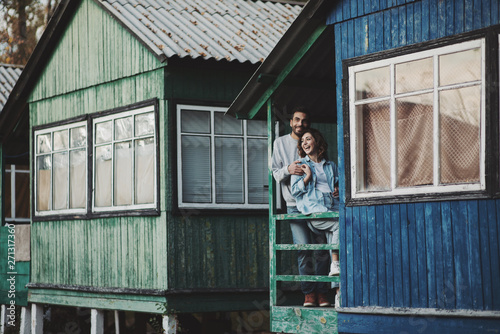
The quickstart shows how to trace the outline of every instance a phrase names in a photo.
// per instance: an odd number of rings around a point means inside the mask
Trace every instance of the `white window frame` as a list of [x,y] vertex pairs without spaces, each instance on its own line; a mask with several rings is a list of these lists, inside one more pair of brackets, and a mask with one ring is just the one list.
[[[351,198],[368,198],[389,196],[454,192],[477,191],[485,189],[485,145],[486,141],[485,128],[485,38],[457,44],[405,55],[352,66],[348,67],[349,79],[349,111],[350,133],[350,149]],[[439,159],[439,142],[440,138],[438,129],[439,119],[439,92],[451,87],[438,87],[439,74],[436,70],[438,56],[454,52],[480,47],[482,55],[481,66],[480,144],[480,175],[478,183],[456,184],[439,184],[440,174]],[[433,143],[433,184],[429,186],[418,186],[403,188],[397,188],[396,118],[395,99],[398,98],[425,93],[433,93],[434,98]],[[363,170],[357,155],[358,141],[361,137],[358,133],[359,132],[357,115],[355,111],[356,106],[370,102],[378,102],[381,101],[389,101],[390,105],[391,132],[390,136],[391,148],[391,189],[386,191],[361,192],[357,190],[360,175],[362,175]],[[394,82],[395,78],[394,69],[395,64],[416,60],[433,56],[434,62],[434,83],[433,88],[410,93],[396,94]],[[379,97],[355,101],[355,73],[384,66],[390,66],[391,72],[391,91],[390,96]],[[452,85],[452,88],[469,87],[470,83]]]
[[[243,135],[223,135],[215,134],[214,116],[216,112],[226,112],[228,108],[178,104],[177,109],[177,166],[178,204],[179,208],[215,209],[268,209],[268,204],[252,204],[248,203],[248,191],[249,187],[248,180],[248,174],[247,143],[248,139],[267,139],[267,136],[251,136],[247,134],[247,120],[243,120]],[[211,203],[184,203],[182,200],[183,196],[182,179],[182,145],[181,138],[183,134],[181,130],[181,110],[209,111],[210,115],[211,125],[210,134],[200,134],[200,136],[210,136],[211,140],[210,146],[211,168]],[[244,153],[243,157],[244,179],[244,203],[216,203],[215,158],[215,137],[241,137],[244,143],[243,146]],[[195,136],[197,134],[190,133],[188,134]]]
[[[157,127],[158,117],[154,105],[147,106],[127,111],[114,113],[106,116],[97,117],[92,119],[92,145],[93,159],[92,163],[93,167],[92,186],[92,210],[94,213],[105,212],[126,211],[142,209],[156,209],[158,204],[157,177],[157,171],[158,153],[156,148],[157,142]],[[112,161],[114,161],[114,144],[119,142],[128,141],[136,142],[134,141],[146,138],[150,138],[152,135],[136,136],[134,135],[130,138],[123,140],[115,140],[113,135],[112,137],[112,141],[104,144],[96,144],[95,141],[96,125],[104,122],[121,118],[151,112],[154,114],[154,141],[155,145],[154,154],[154,198],[153,203],[143,204],[121,205],[113,205],[114,201],[114,185],[113,181],[114,177],[114,167],[111,168],[111,206],[103,207],[95,207],[95,192],[96,186],[95,182],[96,176],[95,151],[98,146],[111,145],[112,149]],[[132,199],[135,200],[135,185],[132,188]],[[135,163],[132,163],[132,175],[135,176]],[[131,181],[135,184],[135,178]],[[114,130],[114,122],[112,122],[113,128]]]
[[[16,174],[30,174],[30,169],[17,169],[15,164],[12,164],[10,168],[6,168],[5,172],[10,174],[11,189],[10,194],[6,194],[6,196],[11,196],[11,217],[5,217],[5,221],[8,222],[24,223],[32,221],[29,217],[27,218],[20,218],[16,217]],[[25,200],[29,201],[29,197]]]
[[[34,131],[33,143],[34,141],[34,198],[35,204],[34,206],[35,216],[61,215],[64,214],[84,214],[87,212],[88,192],[87,179],[88,181],[88,167],[85,168],[85,183],[84,187],[85,195],[85,208],[71,209],[65,209],[55,210],[53,209],[45,211],[38,211],[38,188],[37,172],[38,170],[38,157],[49,154],[52,155],[56,153],[67,151],[68,153],[73,150],[80,150],[84,149],[86,154],[86,166],[88,166],[88,135],[89,135],[86,121],[72,123]],[[62,130],[69,130],[83,126],[85,127],[87,135],[87,143],[84,147],[80,147],[73,149],[68,147],[67,149],[56,151],[53,150],[53,133]],[[37,136],[51,133],[52,149],[50,153],[38,153],[38,146]],[[53,203],[53,177],[51,174],[50,197],[49,202],[51,208]],[[53,164],[51,171],[53,174]],[[68,190],[68,197],[70,193]]]

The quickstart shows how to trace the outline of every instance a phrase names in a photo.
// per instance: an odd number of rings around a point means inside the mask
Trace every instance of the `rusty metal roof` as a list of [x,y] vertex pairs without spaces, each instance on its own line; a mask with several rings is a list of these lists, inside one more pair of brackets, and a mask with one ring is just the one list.
[[18,66],[4,64],[0,64],[0,111],[2,110],[7,100],[9,95],[12,90],[22,71],[22,67]]
[[303,6],[266,1],[227,0],[100,0],[101,5],[105,8],[128,29],[161,58],[169,58],[173,56],[184,57],[233,61],[257,63],[264,60],[300,12]]

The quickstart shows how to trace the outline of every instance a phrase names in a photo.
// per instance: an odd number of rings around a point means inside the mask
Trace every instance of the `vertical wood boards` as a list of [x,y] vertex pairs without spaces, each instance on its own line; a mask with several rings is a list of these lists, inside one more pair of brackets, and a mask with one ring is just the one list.
[[[464,200],[421,203],[386,204],[381,201],[380,205],[364,207],[347,207],[341,211],[341,245],[342,279],[343,306],[353,307],[369,305],[404,307],[459,309],[499,310],[500,283],[494,278],[499,276],[499,230],[500,200]],[[326,21],[334,25],[336,57],[339,160],[341,187],[345,187],[345,178],[349,168],[344,164],[345,158],[343,130],[347,123],[343,118],[344,102],[341,88],[344,83],[342,60],[350,58],[409,45],[499,24],[499,5],[497,0],[423,0],[419,1],[391,0],[351,0],[337,2]],[[339,195],[345,199],[345,191]]]

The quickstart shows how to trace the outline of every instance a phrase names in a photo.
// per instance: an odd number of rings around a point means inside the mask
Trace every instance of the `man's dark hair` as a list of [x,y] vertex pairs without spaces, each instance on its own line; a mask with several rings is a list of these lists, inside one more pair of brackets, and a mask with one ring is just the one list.
[[308,117],[309,120],[311,117],[311,115],[308,109],[304,106],[297,106],[293,108],[291,113],[290,115],[290,119],[292,119],[295,112],[300,112],[306,114]]

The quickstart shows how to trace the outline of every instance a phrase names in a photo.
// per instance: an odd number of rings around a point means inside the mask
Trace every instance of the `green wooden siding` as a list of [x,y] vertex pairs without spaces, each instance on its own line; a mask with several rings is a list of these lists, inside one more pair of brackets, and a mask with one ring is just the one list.
[[35,101],[111,81],[156,69],[164,65],[133,36],[106,12],[91,0],[83,0],[60,40],[52,55],[44,55],[51,57],[31,95],[31,101]]

